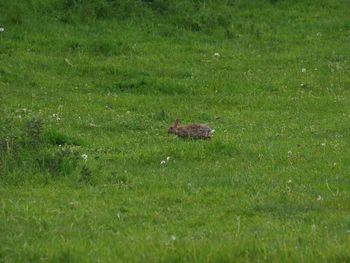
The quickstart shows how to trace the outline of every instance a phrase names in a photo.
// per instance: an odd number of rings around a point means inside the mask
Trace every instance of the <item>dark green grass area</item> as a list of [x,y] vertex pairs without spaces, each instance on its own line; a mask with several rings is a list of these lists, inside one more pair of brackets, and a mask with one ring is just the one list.
[[[346,1],[174,1],[160,0],[106,1],[60,1],[48,0],[16,1],[0,1],[0,52],[0,262],[350,262],[350,170],[349,166],[350,114],[350,4]],[[182,140],[166,133],[177,116],[184,123],[206,123],[216,131],[211,141]]]

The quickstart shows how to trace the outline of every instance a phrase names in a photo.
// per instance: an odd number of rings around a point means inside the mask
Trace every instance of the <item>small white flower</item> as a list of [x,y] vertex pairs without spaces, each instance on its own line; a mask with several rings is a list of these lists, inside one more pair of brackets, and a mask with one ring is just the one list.
[[301,72],[302,70],[302,73],[306,73],[306,68],[302,68]]
[[165,165],[166,163],[165,159],[164,161],[163,159],[160,163],[161,165]]
[[322,143],[321,146],[324,147],[326,146],[326,143]]
[[61,120],[60,119],[59,114],[57,113],[53,113],[52,115],[52,119],[53,118],[57,121]]
[[220,56],[220,55],[217,51],[215,54],[214,52],[214,57],[219,58]]
[[292,182],[292,180],[290,178],[288,181],[288,184],[291,184]]
[[175,241],[176,240],[176,236],[175,235],[171,235],[171,240]]
[[292,155],[292,151],[289,150],[288,153],[288,157],[291,157]]
[[88,158],[88,155],[86,154],[82,154],[81,156],[84,161],[86,162]]
[[6,30],[2,27],[0,27],[0,32],[4,32]]
[[68,203],[70,208],[76,208],[76,207],[78,203],[74,200],[73,200]]
[[170,159],[170,156],[169,155],[166,159],[167,163]]
[[321,201],[323,199],[321,195],[318,195],[317,197],[317,201]]

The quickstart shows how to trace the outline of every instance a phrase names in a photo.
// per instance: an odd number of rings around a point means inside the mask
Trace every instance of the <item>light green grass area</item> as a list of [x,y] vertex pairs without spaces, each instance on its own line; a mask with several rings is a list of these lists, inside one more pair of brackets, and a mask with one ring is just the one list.
[[[203,1],[199,0],[65,1],[45,0],[17,1],[3,0],[0,6],[0,57],[0,262],[350,262],[350,3],[346,0]],[[166,132],[177,116],[182,123],[205,123],[216,130],[211,141],[182,140]]]

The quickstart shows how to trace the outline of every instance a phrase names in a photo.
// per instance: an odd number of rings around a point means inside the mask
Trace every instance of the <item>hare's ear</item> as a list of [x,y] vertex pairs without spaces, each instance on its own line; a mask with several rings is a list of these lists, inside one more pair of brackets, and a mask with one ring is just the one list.
[[179,123],[179,119],[177,117],[174,124],[174,127],[177,127]]

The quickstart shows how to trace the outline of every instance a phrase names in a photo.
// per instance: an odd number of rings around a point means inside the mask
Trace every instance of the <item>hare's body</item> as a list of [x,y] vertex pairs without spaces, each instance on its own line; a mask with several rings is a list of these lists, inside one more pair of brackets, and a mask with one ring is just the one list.
[[178,126],[179,121],[177,118],[176,120],[173,126],[172,126],[168,129],[168,133],[172,133],[177,135],[177,136],[182,138],[201,139],[210,139],[212,134],[213,130],[206,125],[204,124],[192,124],[184,126]]

